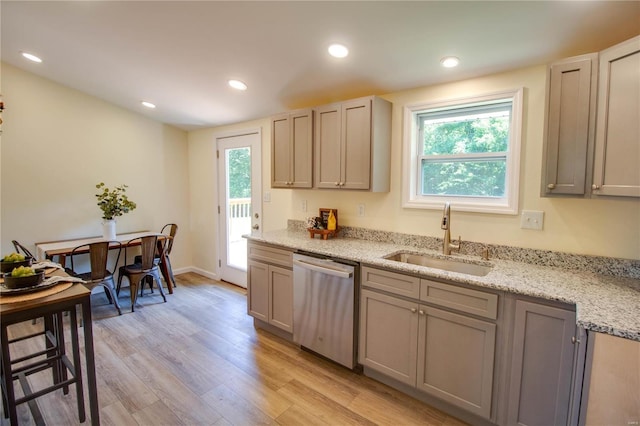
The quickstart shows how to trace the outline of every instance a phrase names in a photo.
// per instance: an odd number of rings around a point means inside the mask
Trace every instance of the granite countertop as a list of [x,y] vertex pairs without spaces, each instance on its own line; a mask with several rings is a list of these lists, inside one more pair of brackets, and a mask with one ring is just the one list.
[[388,260],[382,257],[401,250],[444,257],[440,252],[412,246],[353,238],[311,239],[308,233],[289,229],[280,231],[256,232],[244,237],[250,240],[358,262],[362,264],[392,270],[448,280],[508,292],[568,303],[576,305],[577,325],[591,331],[600,332],[633,340],[640,341],[640,279],[610,276],[589,272],[572,271],[563,268],[544,266],[499,259],[490,259],[487,263],[476,256],[452,255],[463,262],[491,264],[494,268],[485,276],[474,276]]

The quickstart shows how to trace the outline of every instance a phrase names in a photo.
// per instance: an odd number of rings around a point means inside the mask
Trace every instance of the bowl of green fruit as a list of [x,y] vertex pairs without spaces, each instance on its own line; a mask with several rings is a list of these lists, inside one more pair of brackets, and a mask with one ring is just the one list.
[[29,257],[26,257],[23,255],[15,252],[5,256],[0,262],[0,272],[4,274],[10,273],[15,268],[22,266],[29,266],[32,264],[33,258]]
[[4,276],[4,284],[7,289],[17,289],[35,286],[43,282],[45,273],[44,270],[37,271],[28,266],[20,266],[13,269],[11,273]]

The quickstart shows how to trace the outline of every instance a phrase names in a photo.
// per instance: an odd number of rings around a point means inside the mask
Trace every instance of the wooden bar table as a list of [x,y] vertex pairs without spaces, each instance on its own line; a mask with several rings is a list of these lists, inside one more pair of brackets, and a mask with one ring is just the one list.
[[[96,379],[90,296],[91,292],[81,284],[61,283],[46,289],[19,295],[0,295],[1,367],[3,402],[6,416],[12,425],[18,425],[16,405],[27,402],[37,424],[43,424],[43,419],[36,402],[37,397],[62,388],[66,395],[70,384],[75,384],[78,401],[78,413],[80,422],[86,421],[83,394],[84,389],[81,368],[78,333],[80,326],[76,316],[76,307],[81,307],[83,321],[86,375],[91,424],[100,425]],[[11,361],[10,344],[28,338],[33,338],[41,334],[45,336],[46,349],[41,352]],[[45,325],[44,333],[18,337],[12,340],[8,339],[8,327],[13,324],[35,319],[43,316]],[[53,385],[32,392],[25,376],[36,371],[40,371],[51,368],[53,379]],[[71,334],[72,354],[73,362],[67,357],[64,346],[64,326],[63,315],[65,311],[69,313],[68,317]],[[30,368],[16,367],[12,364],[34,357],[39,354],[47,356],[43,360],[30,364]],[[22,386],[25,396],[16,400],[13,383],[16,379]],[[72,378],[67,378],[67,372],[71,372]],[[54,348],[56,342],[63,347]],[[54,274],[64,275],[59,270]]]

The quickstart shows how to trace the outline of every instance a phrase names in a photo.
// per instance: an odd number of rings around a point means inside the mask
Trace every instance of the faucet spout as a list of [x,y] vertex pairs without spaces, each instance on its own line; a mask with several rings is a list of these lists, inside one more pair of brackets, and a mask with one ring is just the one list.
[[450,203],[445,201],[442,220],[441,225],[441,229],[445,230],[444,234],[443,249],[443,254],[447,255],[451,255],[451,249],[460,251],[461,240],[459,236],[458,242],[454,244],[451,240],[450,229],[450,219],[451,215],[450,210]]

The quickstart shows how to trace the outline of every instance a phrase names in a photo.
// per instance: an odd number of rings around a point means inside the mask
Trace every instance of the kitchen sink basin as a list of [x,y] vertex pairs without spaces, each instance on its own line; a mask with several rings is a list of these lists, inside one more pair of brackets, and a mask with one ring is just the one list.
[[398,252],[383,257],[384,259],[428,267],[447,271],[476,276],[486,276],[492,270],[492,266],[484,264],[463,262],[459,260],[440,258],[424,254],[418,254],[410,252]]

